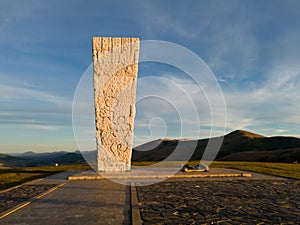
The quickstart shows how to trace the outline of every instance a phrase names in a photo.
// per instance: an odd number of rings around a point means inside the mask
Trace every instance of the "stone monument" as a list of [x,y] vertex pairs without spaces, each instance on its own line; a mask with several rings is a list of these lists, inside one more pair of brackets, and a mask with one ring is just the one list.
[[95,119],[96,125],[96,135],[98,156],[98,171],[127,171],[131,169],[131,159],[135,109],[136,85],[138,68],[139,38],[121,38],[99,37],[93,37],[94,85]]

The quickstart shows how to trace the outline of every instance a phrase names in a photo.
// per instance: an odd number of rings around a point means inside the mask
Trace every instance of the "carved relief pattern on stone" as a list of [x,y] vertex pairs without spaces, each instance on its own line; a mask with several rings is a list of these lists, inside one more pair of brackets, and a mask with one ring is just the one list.
[[96,134],[98,153],[98,170],[111,171],[120,171],[130,169],[132,146],[133,130],[135,111],[136,80],[138,67],[137,65],[139,46],[139,40],[136,38],[104,38],[94,37],[93,42],[94,80],[95,98]]

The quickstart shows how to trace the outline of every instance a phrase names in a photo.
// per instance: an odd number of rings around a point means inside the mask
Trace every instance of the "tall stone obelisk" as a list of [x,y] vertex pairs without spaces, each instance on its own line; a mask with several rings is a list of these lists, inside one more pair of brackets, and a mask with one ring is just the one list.
[[96,134],[98,157],[98,171],[127,171],[131,169],[131,161],[133,134],[135,110],[136,86],[138,68],[139,38],[121,38],[99,37],[93,37],[94,85],[95,113],[96,127]]

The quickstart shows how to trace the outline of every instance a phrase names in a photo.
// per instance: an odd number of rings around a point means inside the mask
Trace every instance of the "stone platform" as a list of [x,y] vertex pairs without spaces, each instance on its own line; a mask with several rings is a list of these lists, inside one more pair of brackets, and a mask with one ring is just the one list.
[[135,168],[128,172],[105,172],[87,171],[72,175],[67,178],[70,180],[91,180],[114,179],[129,179],[132,183],[132,180],[139,179],[156,179],[179,178],[231,178],[238,177],[251,178],[252,174],[248,172],[244,172],[239,170],[228,169],[218,168],[211,168],[209,172],[182,172],[175,168],[150,168],[152,169],[146,168]]
[[[154,183],[155,179],[141,179],[147,177],[157,177],[158,171],[162,177],[173,169],[151,169],[146,172],[141,169],[132,171],[132,173],[125,173],[129,177],[134,174],[139,178],[134,180],[126,179],[118,179],[118,182],[113,182],[92,171],[71,171],[53,175],[4,192],[0,196],[3,202],[15,201],[21,203],[0,215],[0,225],[27,224],[39,225],[66,224],[131,224],[135,225],[146,224],[252,224],[298,224],[299,212],[299,180],[293,180],[251,172],[251,176],[247,176],[245,171],[229,169],[212,168],[210,172],[199,172],[197,179],[193,173],[178,173],[170,177],[178,179],[170,179],[160,182]],[[56,189],[52,189],[27,201],[25,194],[40,187],[47,187],[54,184]],[[81,179],[85,177],[91,180],[70,180],[76,177]],[[224,177],[216,177],[218,173]],[[89,175],[94,176],[93,181]]]

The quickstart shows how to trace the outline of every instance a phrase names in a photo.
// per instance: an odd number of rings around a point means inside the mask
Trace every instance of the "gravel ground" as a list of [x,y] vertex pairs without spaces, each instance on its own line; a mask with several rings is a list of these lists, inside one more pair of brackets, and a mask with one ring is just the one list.
[[56,184],[35,184],[33,185],[27,184],[18,187],[5,192],[1,192],[0,195],[0,213],[4,213],[3,212],[31,199],[32,198],[58,185]]
[[197,180],[187,181],[168,181],[148,186],[141,186],[137,187],[138,196],[141,216],[144,224],[300,224],[300,180],[244,180],[222,181],[201,181]]

